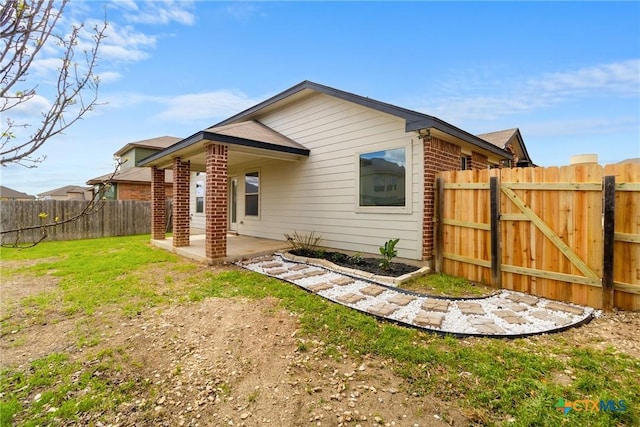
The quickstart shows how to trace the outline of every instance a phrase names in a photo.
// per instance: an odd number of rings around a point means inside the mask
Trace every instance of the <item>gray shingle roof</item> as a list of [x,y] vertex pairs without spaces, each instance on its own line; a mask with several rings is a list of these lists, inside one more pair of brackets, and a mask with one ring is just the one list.
[[503,130],[487,133],[477,135],[478,137],[483,139],[501,148],[505,148],[507,143],[511,140],[518,130],[517,128]]
[[92,189],[88,187],[76,186],[72,185],[68,185],[50,191],[44,192],[38,194],[39,197],[46,196],[65,196],[69,193],[83,193]]
[[205,131],[217,135],[222,135],[271,144],[281,146],[306,150],[304,146],[281,134],[261,123],[254,120],[235,123],[227,125],[217,126],[206,129]]
[[[113,177],[112,182],[151,182],[151,168],[137,167],[133,167],[118,171]],[[94,178],[87,181],[88,185],[102,184],[111,177],[111,173]],[[165,183],[168,184],[173,182],[173,170],[165,170]]]
[[114,155],[120,157],[125,153],[133,148],[143,148],[156,149],[161,150],[167,148],[181,140],[183,138],[168,136],[163,136],[154,138],[137,141],[132,142],[128,143],[117,151]]

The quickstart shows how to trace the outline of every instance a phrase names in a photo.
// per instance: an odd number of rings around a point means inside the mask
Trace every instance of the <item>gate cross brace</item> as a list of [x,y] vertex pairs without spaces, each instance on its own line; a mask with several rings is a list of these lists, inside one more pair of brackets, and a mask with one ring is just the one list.
[[600,280],[600,278],[570,247],[562,241],[548,225],[539,217],[535,213],[532,209],[528,207],[524,201],[510,188],[508,184],[502,184],[501,187],[502,192],[528,217],[533,223],[572,263],[575,266],[587,277]]

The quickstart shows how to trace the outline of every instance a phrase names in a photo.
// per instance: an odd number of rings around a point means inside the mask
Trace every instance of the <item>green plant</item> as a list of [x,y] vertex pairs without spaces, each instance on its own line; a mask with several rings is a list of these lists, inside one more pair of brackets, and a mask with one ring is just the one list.
[[393,258],[397,256],[397,250],[394,248],[399,241],[398,237],[397,239],[393,239],[389,240],[382,246],[378,249],[383,257],[379,264],[380,267],[385,270],[389,270],[391,266],[391,262]]
[[296,231],[294,231],[292,235],[286,233],[284,234],[285,238],[289,244],[292,251],[296,251],[301,252],[307,254],[314,254],[321,250],[320,245],[322,241],[322,236],[316,235],[313,231],[308,234],[301,234]]
[[363,260],[363,257],[361,253],[359,252],[358,252],[353,255],[349,256],[349,261],[354,264],[357,265],[361,264]]

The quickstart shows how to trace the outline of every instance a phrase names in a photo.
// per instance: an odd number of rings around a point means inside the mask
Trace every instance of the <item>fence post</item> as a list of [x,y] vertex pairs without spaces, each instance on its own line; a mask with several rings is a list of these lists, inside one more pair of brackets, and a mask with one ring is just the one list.
[[500,236],[500,189],[498,179],[497,177],[490,177],[490,204],[491,216],[490,220],[491,238],[491,273],[493,285],[501,289],[501,259]]
[[603,188],[604,192],[603,201],[603,229],[604,233],[603,244],[603,266],[602,289],[602,308],[606,311],[612,311],[614,300],[614,243],[615,221],[615,176],[605,176],[603,179]]
[[434,249],[435,271],[438,273],[442,272],[443,262],[444,237],[443,230],[444,198],[444,183],[442,177],[437,177],[435,183],[435,189],[434,212],[435,216],[434,221],[435,230],[434,237]]

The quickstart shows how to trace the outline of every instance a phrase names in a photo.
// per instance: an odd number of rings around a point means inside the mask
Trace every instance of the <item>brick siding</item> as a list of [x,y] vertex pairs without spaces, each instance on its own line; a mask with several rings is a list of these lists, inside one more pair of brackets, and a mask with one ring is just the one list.
[[434,208],[435,182],[436,174],[441,171],[456,170],[460,170],[461,160],[461,149],[460,147],[434,137],[430,137],[424,143],[424,201],[423,228],[422,259],[429,262],[433,256],[434,234]]
[[[120,182],[116,184],[117,186],[117,200],[123,200],[152,201],[151,184],[147,183],[134,183]],[[170,183],[165,184],[165,198],[171,198],[172,194],[172,184]]]
[[173,167],[173,247],[179,247],[189,246],[190,220],[190,162],[183,162],[179,158],[174,158]]
[[472,152],[471,161],[471,169],[476,170],[487,169],[489,165],[487,156],[478,153]]
[[206,238],[206,257],[212,259],[226,257],[227,239],[227,168],[228,152],[226,146],[215,144],[206,145],[206,163],[205,210],[206,224],[205,228]]
[[150,189],[152,206],[151,207],[151,239],[165,239],[166,209],[166,195],[165,174],[164,170],[153,167]]

